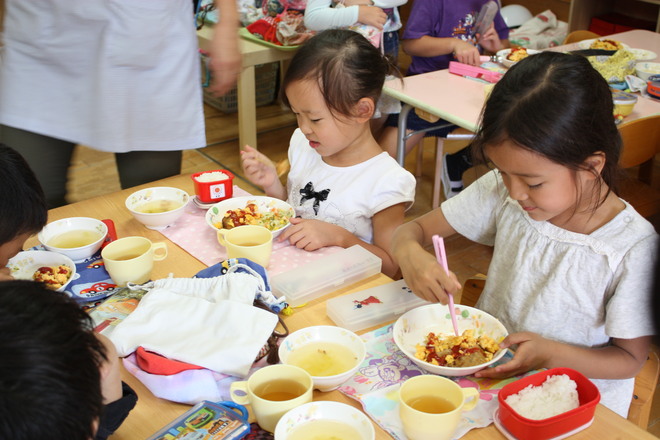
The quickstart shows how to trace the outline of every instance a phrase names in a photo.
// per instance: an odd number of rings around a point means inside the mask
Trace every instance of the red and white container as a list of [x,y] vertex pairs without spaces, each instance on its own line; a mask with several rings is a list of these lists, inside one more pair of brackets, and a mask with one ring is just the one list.
[[234,176],[229,170],[214,170],[195,173],[191,177],[194,183],[196,196],[202,203],[214,203],[233,197],[233,182]]
[[[525,377],[503,387],[498,394],[499,405],[499,422],[512,436],[519,440],[545,440],[560,437],[570,433],[572,434],[590,426],[593,420],[596,407],[600,400],[600,394],[598,388],[587,378],[577,371],[569,368],[553,368]],[[540,386],[546,381],[547,377],[565,374],[576,383],[579,402],[579,406],[569,411],[541,420],[534,420],[526,418],[517,413],[505,400],[510,395],[517,393],[529,385]]]

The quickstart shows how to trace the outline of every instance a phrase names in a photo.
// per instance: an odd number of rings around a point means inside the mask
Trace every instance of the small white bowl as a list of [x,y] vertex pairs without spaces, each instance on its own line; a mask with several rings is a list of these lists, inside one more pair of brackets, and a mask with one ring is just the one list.
[[637,76],[645,81],[648,81],[650,76],[655,75],[660,75],[660,63],[656,62],[637,62],[635,66],[636,76]]
[[[506,49],[503,49],[497,52],[496,55],[500,61],[505,67],[509,68],[518,62],[516,61],[512,61],[507,58],[511,51],[511,47]],[[530,49],[526,49],[529,56],[540,53],[540,50]]]
[[71,268],[71,273],[67,282],[55,291],[63,292],[73,279],[77,278],[75,263],[68,257],[60,253],[49,251],[43,251],[31,250],[20,252],[15,256],[9,260],[7,266],[10,270],[10,274],[16,279],[27,280],[34,280],[33,275],[40,267],[49,266],[58,266],[63,265]]
[[[338,438],[344,438],[354,440],[375,440],[375,432],[372,422],[363,412],[349,405],[343,403],[330,401],[314,401],[295,408],[284,414],[277,424],[274,433],[274,440],[289,440],[294,438],[309,439],[321,434],[333,434]],[[333,428],[345,432],[332,432]]]
[[[349,350],[353,358],[349,360],[353,365],[345,371],[331,376],[315,376],[312,372],[308,371],[312,376],[314,383],[314,388],[324,392],[334,390],[353,376],[364,359],[366,355],[366,350],[365,345],[362,339],[354,333],[341,327],[331,326],[311,326],[292,333],[283,340],[278,350],[279,356],[282,363],[294,365],[306,369],[306,365],[300,365],[290,362],[291,354],[302,347],[317,346],[322,347],[321,343],[331,343],[339,345]],[[344,360],[348,363],[348,359]]]
[[152,187],[136,191],[127,198],[125,203],[126,207],[131,213],[133,217],[149,229],[156,230],[162,230],[173,224],[184,214],[186,206],[191,198],[188,193],[180,189],[171,187]]
[[[108,232],[106,224],[99,220],[94,218],[84,217],[71,217],[48,223],[38,234],[38,240],[47,250],[59,253],[65,255],[74,261],[82,261],[92,256],[99,250],[105,239]],[[57,239],[63,239],[64,243],[58,243]],[[72,246],[65,245],[67,240]]]
[[[506,349],[501,349],[495,353],[492,359],[485,363],[470,367],[451,367],[435,365],[415,357],[417,344],[423,344],[428,333],[432,332],[438,335],[454,335],[454,332],[448,306],[440,304],[430,304],[410,310],[402,315],[395,323],[393,329],[393,338],[396,344],[403,353],[419,367],[431,373],[450,377],[470,375],[496,362],[506,353]],[[491,315],[478,309],[462,305],[455,304],[459,335],[469,329],[474,329],[474,336],[488,335],[497,343],[501,342],[509,333],[501,322]]]
[[277,237],[284,229],[290,225],[288,219],[295,216],[295,211],[291,205],[284,201],[279,199],[266,196],[244,196],[242,197],[236,197],[224,200],[215,204],[209,208],[206,214],[206,221],[209,226],[217,231],[224,228],[221,227],[223,218],[228,211],[238,209],[245,209],[249,203],[255,203],[257,206],[257,212],[262,213],[266,213],[275,210],[280,213],[282,218],[286,218],[287,222],[282,226],[276,229],[267,228],[273,233],[273,238]]

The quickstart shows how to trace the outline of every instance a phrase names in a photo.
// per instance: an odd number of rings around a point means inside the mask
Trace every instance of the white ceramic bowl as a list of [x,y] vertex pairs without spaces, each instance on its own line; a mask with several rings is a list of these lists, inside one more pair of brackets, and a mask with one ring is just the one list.
[[[375,433],[372,422],[363,412],[349,405],[343,403],[330,401],[314,401],[295,408],[284,414],[277,424],[274,433],[274,440],[310,439],[322,434],[333,434],[338,438],[342,438],[354,440],[375,440]],[[342,425],[348,428],[349,432],[331,432],[333,428],[341,429]]]
[[[231,198],[214,204],[206,213],[206,221],[209,226],[217,231],[222,228],[222,220],[224,216],[228,211],[236,209],[244,209],[250,203],[255,203],[258,209],[257,212],[262,213],[266,213],[273,210],[277,210],[281,217],[288,219],[295,216],[295,211],[292,206],[282,200],[265,196],[244,196]],[[284,225],[274,230],[270,228],[274,238],[278,236],[290,223],[287,221]]]
[[[511,47],[506,49],[503,49],[497,52],[496,54],[501,64],[508,68],[514,65],[518,61],[512,61],[507,58],[511,51]],[[542,52],[534,49],[527,49],[527,52],[530,56]]]
[[7,265],[10,269],[10,273],[15,279],[28,280],[33,280],[33,275],[40,267],[49,266],[58,266],[63,265],[69,267],[71,271],[68,281],[56,290],[60,292],[64,291],[73,279],[77,278],[75,263],[67,256],[57,252],[47,251],[30,250],[20,252],[10,260]]
[[[190,199],[188,193],[180,189],[171,187],[154,187],[143,189],[135,192],[128,197],[125,202],[126,208],[130,211],[134,218],[148,228],[154,230],[162,230],[176,222],[183,214]],[[144,210],[152,212],[141,212]]]
[[[592,44],[597,40],[597,39],[589,39],[587,40],[583,40],[577,43],[578,48],[583,50],[590,49]],[[624,49],[630,49],[630,47],[628,44],[621,42],[617,40],[613,40],[621,44]],[[610,38],[604,37],[598,39],[607,40]]]
[[656,62],[637,62],[635,66],[636,76],[637,76],[645,81],[648,81],[649,77],[653,75],[660,75],[660,63]]
[[[364,359],[366,354],[366,349],[363,340],[354,333],[341,327],[331,326],[311,326],[292,333],[283,340],[278,351],[280,359],[282,363],[295,365],[307,370],[312,376],[315,388],[321,391],[329,391],[337,388],[353,376]],[[352,366],[344,372],[329,376],[316,376],[311,372],[306,369],[306,365],[300,365],[296,363],[291,363],[290,360],[293,352],[303,347],[316,346],[322,347],[321,343],[330,343],[337,344],[346,348],[352,353],[353,359],[345,359],[346,363],[351,362]]]
[[[473,367],[454,367],[438,366],[415,357],[417,343],[422,345],[429,332],[433,332],[437,335],[453,335],[454,333],[448,306],[440,304],[432,304],[413,309],[400,316],[393,328],[393,338],[399,349],[419,367],[431,373],[446,376],[464,376],[473,374],[498,360],[505,354],[506,350],[502,349],[495,353],[491,361]],[[491,315],[475,308],[456,304],[458,330],[460,334],[469,329],[474,329],[474,336],[488,335],[498,343],[506,337],[508,332],[501,322]]]
[[[84,217],[71,217],[48,223],[38,234],[38,239],[47,250],[60,253],[65,255],[74,261],[81,261],[90,257],[96,253],[100,248],[107,235],[108,231],[106,224],[99,220],[94,218]],[[56,242],[60,239],[69,242],[73,247]],[[82,243],[87,243],[80,246],[76,246]]]

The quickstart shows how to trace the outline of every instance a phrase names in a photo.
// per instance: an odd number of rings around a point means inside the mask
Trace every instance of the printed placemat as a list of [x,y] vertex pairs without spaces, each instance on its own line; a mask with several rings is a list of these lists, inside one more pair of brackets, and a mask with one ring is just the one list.
[[[400,385],[409,378],[422,374],[429,374],[414,364],[395,344],[392,333],[393,323],[360,336],[365,341],[367,355],[355,375],[340,387],[339,391],[361,403],[366,413],[382,428],[397,440],[407,440],[399,416],[399,408],[398,397]],[[470,387],[477,388],[480,393],[479,402],[473,410],[464,412],[453,438],[458,439],[474,428],[485,427],[493,423],[493,413],[498,406],[497,395],[502,387],[522,377],[537,372],[533,371],[523,375],[501,380],[478,378],[473,376],[459,377],[447,377],[465,388]],[[514,355],[509,351],[495,365],[509,361]]]
[[[163,235],[207,266],[211,266],[227,259],[226,249],[218,243],[215,230],[208,225],[205,218],[207,210],[198,208],[194,203],[189,203],[186,207],[183,215],[175,224],[161,231]],[[342,249],[338,247],[326,247],[311,252],[291,246],[288,242],[274,242],[271,260],[267,269],[270,276],[290,270]],[[234,185],[233,192],[235,197],[252,195]]]

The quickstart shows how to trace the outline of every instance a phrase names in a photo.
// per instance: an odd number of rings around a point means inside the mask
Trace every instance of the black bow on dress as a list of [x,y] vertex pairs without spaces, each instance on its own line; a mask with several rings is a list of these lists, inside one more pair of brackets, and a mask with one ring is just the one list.
[[326,200],[330,192],[330,189],[325,189],[321,191],[315,192],[312,182],[308,182],[304,188],[300,189],[300,193],[302,197],[300,204],[302,205],[306,200],[310,200],[314,199],[313,207],[315,215],[318,215],[318,211],[320,206],[320,202]]

